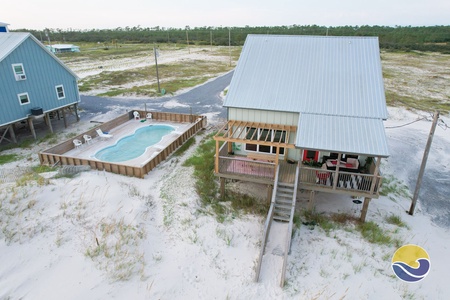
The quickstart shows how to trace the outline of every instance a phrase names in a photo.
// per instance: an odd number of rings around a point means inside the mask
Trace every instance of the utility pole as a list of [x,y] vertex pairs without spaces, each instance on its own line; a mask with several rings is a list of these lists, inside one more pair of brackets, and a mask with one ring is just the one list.
[[154,42],[154,53],[155,61],[156,71],[157,83],[158,89],[158,93],[161,93],[159,78],[158,66],[157,59],[158,54],[157,56],[157,54],[156,45]]
[[418,177],[412,201],[409,212],[409,215],[413,215],[418,197],[422,180],[423,175],[425,168],[432,141],[439,117],[439,111],[437,111],[434,116],[433,122],[432,125],[428,138],[427,144],[424,153],[423,158]]
[[231,30],[229,27],[229,56],[230,60],[229,65],[231,66],[232,63],[231,58]]
[[188,49],[189,55],[190,53],[189,40],[188,36],[188,32],[189,26],[186,26],[186,37]]

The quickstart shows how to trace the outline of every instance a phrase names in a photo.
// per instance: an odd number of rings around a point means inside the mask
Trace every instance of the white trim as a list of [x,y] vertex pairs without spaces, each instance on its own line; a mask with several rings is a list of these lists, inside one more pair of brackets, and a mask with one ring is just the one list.
[[[22,63],[15,63],[17,64],[12,64],[12,67],[13,71],[16,81],[26,80],[26,76],[23,65]],[[21,72],[17,72],[15,68],[15,67],[20,66],[21,70]]]
[[[25,105],[30,104],[30,98],[28,94],[29,93],[19,93],[21,94],[17,94],[20,106],[21,105]],[[26,95],[28,102],[24,103],[22,103],[21,98],[21,96],[23,96]]]
[[[274,151],[276,147],[274,146],[273,146],[254,144],[250,142],[249,143],[245,143],[245,151],[269,154],[277,154]],[[262,133],[263,130],[270,130],[271,139],[267,141],[273,142],[277,131],[281,131],[281,133],[280,140],[284,134],[284,139],[286,139],[286,130],[274,129],[259,128],[253,127],[246,127],[245,130],[246,139],[249,132],[248,129],[254,129],[258,130],[258,131],[254,137],[256,137],[256,141],[260,140]],[[246,148],[248,144],[254,145],[256,146],[256,150],[250,150]],[[282,149],[283,153],[279,153],[280,156],[284,156],[286,151],[284,147],[280,147],[280,151]],[[261,152],[260,147],[269,147],[269,151],[262,151]]]
[[[60,100],[65,98],[65,94],[64,87],[62,84],[60,85],[55,86],[56,93],[58,100]],[[62,92],[63,96],[61,98],[59,95],[58,88],[62,88]]]

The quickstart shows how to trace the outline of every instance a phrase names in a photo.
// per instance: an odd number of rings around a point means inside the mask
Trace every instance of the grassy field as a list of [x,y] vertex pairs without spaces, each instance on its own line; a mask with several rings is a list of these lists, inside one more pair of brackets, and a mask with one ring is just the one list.
[[[149,97],[158,96],[156,70],[153,48],[154,44],[125,44],[113,45],[90,43],[92,44],[79,44],[81,52],[62,54],[58,56],[81,77],[79,89],[83,94],[103,96],[145,96]],[[389,52],[383,51],[381,55],[387,103],[390,106],[402,106],[412,109],[427,110],[439,110],[444,113],[450,112],[450,55],[427,52]],[[242,47],[204,46],[177,44],[158,44],[158,66],[160,85],[167,93],[174,94],[186,88],[195,86],[229,71],[235,67],[241,51]]]
[[[80,92],[91,95],[104,96],[158,96],[156,69],[153,48],[154,44],[127,44],[123,45],[81,44],[79,53],[66,53],[59,56],[81,79],[79,83]],[[214,47],[190,45],[164,44],[158,44],[158,68],[160,83],[160,87],[168,93],[173,94],[183,89],[195,86],[229,71],[235,67],[242,47]]]
[[448,83],[450,79],[450,55],[446,55],[438,53],[408,52],[383,52],[381,56],[382,62],[387,104],[390,106],[403,106],[409,108],[423,110],[427,111],[432,110],[439,110],[445,113],[450,112],[450,86]]

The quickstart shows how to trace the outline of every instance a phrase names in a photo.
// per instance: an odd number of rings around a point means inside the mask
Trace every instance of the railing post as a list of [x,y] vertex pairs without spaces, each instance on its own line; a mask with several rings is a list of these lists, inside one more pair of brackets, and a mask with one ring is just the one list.
[[376,180],[378,176],[379,170],[381,159],[381,157],[377,157],[377,159],[373,176],[373,178],[370,190],[370,194],[373,194],[374,192],[375,187],[377,183],[377,180]]
[[336,165],[336,169],[335,176],[333,183],[333,190],[336,190],[337,184],[339,180],[339,165],[341,160],[342,154],[340,153],[338,153],[337,161]]
[[219,142],[220,141],[216,140],[216,147],[215,164],[215,173],[218,174],[219,172]]

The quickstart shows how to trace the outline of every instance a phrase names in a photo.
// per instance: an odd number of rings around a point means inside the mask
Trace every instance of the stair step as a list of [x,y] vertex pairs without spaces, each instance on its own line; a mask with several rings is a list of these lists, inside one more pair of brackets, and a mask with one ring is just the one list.
[[294,191],[294,190],[290,188],[281,187],[277,187],[277,191],[292,193],[293,195]]
[[274,217],[275,215],[278,216],[290,218],[290,211],[285,211],[281,210],[281,211],[279,210],[275,210],[274,213]]
[[289,199],[292,199],[293,198],[293,194],[279,193],[277,191],[276,195],[277,197],[281,197]]
[[287,204],[292,205],[292,201],[293,203],[292,199],[286,199],[280,198],[276,198],[275,203],[278,204]]
[[274,208],[276,209],[274,210],[281,209],[285,209],[290,211],[292,207],[292,202],[290,205],[282,204],[276,202]]
[[291,195],[291,196],[295,193],[292,191],[286,191],[277,189],[277,194],[282,194]]
[[290,218],[279,216],[274,215],[273,218],[274,220],[279,221],[289,222],[290,220]]
[[293,184],[281,182],[278,182],[278,186],[283,187],[288,187],[293,188],[296,186]]

